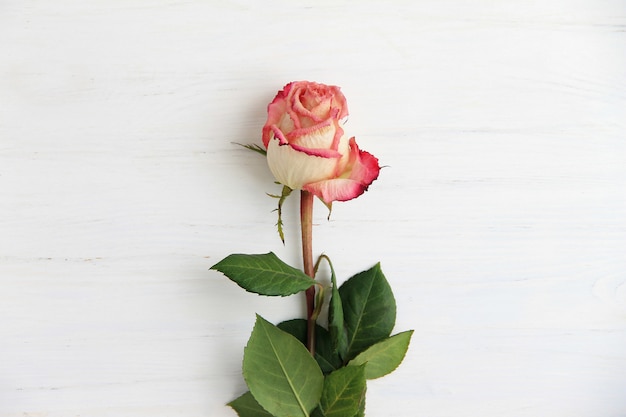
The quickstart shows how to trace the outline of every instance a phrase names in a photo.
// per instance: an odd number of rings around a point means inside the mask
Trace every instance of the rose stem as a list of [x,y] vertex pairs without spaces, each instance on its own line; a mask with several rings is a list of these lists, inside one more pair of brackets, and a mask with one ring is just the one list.
[[[304,273],[313,279],[315,275],[312,252],[312,224],[313,196],[310,192],[301,190],[300,214],[302,241],[303,259]],[[306,301],[307,323],[307,347],[312,356],[315,354],[315,320],[313,316],[315,305],[315,286],[313,285],[305,291]]]

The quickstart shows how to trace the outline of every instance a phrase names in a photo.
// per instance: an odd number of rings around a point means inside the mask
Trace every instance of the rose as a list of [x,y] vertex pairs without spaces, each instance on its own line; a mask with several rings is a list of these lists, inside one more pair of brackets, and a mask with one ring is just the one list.
[[268,106],[268,118],[263,130],[263,142],[266,149],[269,168],[277,181],[294,190],[300,189],[311,192],[327,203],[350,200],[364,193],[368,187],[378,176],[380,168],[376,157],[358,148],[354,137],[347,139],[339,122],[348,115],[346,100],[338,87],[304,81],[288,83]]

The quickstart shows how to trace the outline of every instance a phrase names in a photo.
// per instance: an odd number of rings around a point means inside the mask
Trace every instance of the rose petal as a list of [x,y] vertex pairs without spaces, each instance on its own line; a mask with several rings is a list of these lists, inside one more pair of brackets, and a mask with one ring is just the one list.
[[354,137],[352,137],[349,142],[350,148],[350,155],[356,155],[355,161],[350,161],[352,164],[350,173],[349,178],[357,181],[368,186],[375,180],[377,179],[380,171],[379,162],[377,158],[371,154],[365,151],[359,149]]
[[280,145],[287,145],[289,141],[285,137],[280,129],[275,125],[270,125],[271,132],[275,133],[274,134],[274,138],[278,139]]
[[357,197],[364,193],[367,188],[368,187],[354,180],[341,178],[327,180],[306,184],[301,188],[312,193],[327,203],[335,201],[346,201]]
[[334,176],[340,159],[336,157],[327,158],[320,155],[316,156],[312,156],[296,149],[290,145],[279,145],[279,139],[275,138],[269,142],[267,150],[267,160],[269,168],[276,179],[281,183],[295,190],[302,189],[302,186],[307,183],[320,181]]
[[325,158],[334,158],[338,159],[342,157],[342,154],[337,151],[329,150],[331,149],[317,148],[310,148],[302,147],[296,144],[288,144],[295,150],[304,153],[308,155],[313,156]]
[[301,117],[311,119],[311,121],[303,125],[309,124],[310,125],[321,122],[328,118],[328,112],[330,108],[330,100],[328,99],[318,105],[314,106],[312,109],[308,109],[301,101],[295,101],[292,106],[293,109],[296,114]]
[[329,148],[333,145],[333,140],[336,129],[331,120],[326,120],[309,127],[293,129],[286,135],[290,143],[298,142],[301,146],[314,147],[324,147]]
[[[285,135],[296,129],[307,128],[328,120],[338,121],[346,117],[348,113],[346,98],[337,86],[331,86],[305,81],[297,81],[286,84],[276,95],[273,100],[268,106],[268,118],[262,130],[263,145],[267,148],[272,137],[272,125],[277,126]],[[337,149],[337,144],[342,134],[337,134],[332,149]]]
[[349,142],[350,148],[350,159],[343,172],[336,178],[306,184],[301,188],[314,194],[327,203],[334,201],[346,201],[357,197],[364,193],[372,182],[378,177],[380,169],[377,158],[365,151],[360,151],[354,138],[351,138]]
[[283,117],[287,110],[287,104],[285,100],[285,92],[291,85],[287,85],[284,90],[278,92],[274,99],[268,106],[268,118],[266,123],[263,128],[262,133],[262,140],[266,149],[271,138],[272,130],[272,126],[278,125]]
[[298,129],[291,132],[286,136],[289,143],[293,145],[297,145],[303,148],[318,149],[327,149],[347,155],[349,150],[348,141],[343,136],[343,130],[336,121],[327,121],[308,129]]

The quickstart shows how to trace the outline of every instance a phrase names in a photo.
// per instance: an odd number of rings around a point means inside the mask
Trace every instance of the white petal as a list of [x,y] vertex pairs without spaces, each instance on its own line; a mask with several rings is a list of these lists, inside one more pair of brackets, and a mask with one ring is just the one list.
[[305,153],[297,151],[287,145],[279,146],[278,139],[274,138],[269,142],[267,150],[267,159],[270,170],[276,179],[281,183],[295,190],[301,189],[303,185],[334,177],[338,161],[336,158],[326,158],[308,155]]

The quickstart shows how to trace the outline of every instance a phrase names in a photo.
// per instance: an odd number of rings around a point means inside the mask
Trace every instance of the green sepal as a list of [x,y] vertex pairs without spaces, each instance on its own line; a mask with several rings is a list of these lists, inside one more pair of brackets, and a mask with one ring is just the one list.
[[266,149],[256,144],[243,144],[235,142],[232,142],[247,149],[258,153],[264,156],[268,155]]
[[357,274],[342,284],[339,290],[342,303],[344,318],[344,323],[347,334],[347,354],[344,360],[350,360],[367,348],[389,336],[395,324],[396,314],[396,304],[391,288],[384,275],[379,263],[370,269]]
[[281,192],[281,196],[267,193],[270,197],[278,199],[278,207],[273,211],[277,211],[278,219],[276,224],[278,233],[281,240],[284,245],[285,242],[282,217],[282,208],[283,204],[286,199],[293,191],[290,187],[284,185]]
[[314,281],[300,270],[283,263],[274,253],[270,252],[266,254],[231,254],[210,268],[221,272],[247,291],[266,296],[286,296],[303,291],[314,285]]
[[261,406],[252,395],[248,390],[247,392],[242,395],[236,399],[227,404],[236,411],[239,417],[272,417],[272,414],[269,413],[264,409]]
[[319,410],[324,417],[335,417],[356,416],[361,408],[365,398],[366,387],[365,366],[363,365],[356,367],[344,367],[333,372],[325,377],[324,386],[319,406]]
[[328,219],[329,221],[332,213],[332,201],[330,202],[326,202],[320,198],[320,201],[327,207],[328,211],[327,221]]
[[400,364],[404,358],[408,349],[413,330],[400,333],[383,340],[371,346],[359,354],[352,360],[348,364],[348,366],[355,366],[366,365],[365,372],[366,379],[375,379],[387,375],[396,369]]
[[319,403],[324,383],[324,377],[317,363],[312,357],[304,345],[294,337],[257,315],[256,322],[248,343],[244,349],[243,370],[243,375],[250,391],[260,406],[275,417],[309,417],[311,412]]

